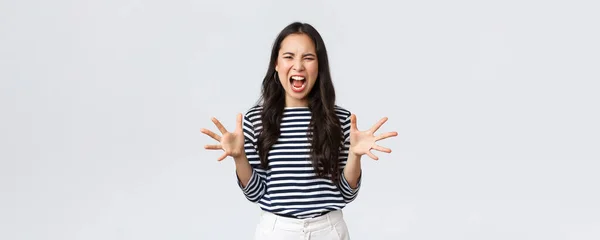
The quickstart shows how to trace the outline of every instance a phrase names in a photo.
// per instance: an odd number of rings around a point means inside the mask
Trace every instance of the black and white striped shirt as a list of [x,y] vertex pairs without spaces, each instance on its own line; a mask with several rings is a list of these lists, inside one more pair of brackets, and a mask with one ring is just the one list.
[[342,107],[336,106],[335,110],[340,120],[345,139],[343,149],[340,153],[339,162],[342,173],[339,184],[333,183],[330,179],[318,178],[314,172],[310,158],[310,144],[307,134],[311,113],[308,107],[285,107],[283,115],[280,137],[268,154],[270,170],[265,170],[260,167],[257,142],[258,135],[262,129],[260,114],[263,106],[258,105],[249,109],[243,117],[243,130],[245,137],[245,153],[253,169],[252,175],[246,187],[242,187],[241,183],[238,177],[238,184],[248,200],[257,203],[263,210],[280,215],[298,218],[308,218],[320,215],[327,212],[344,208],[346,204],[352,202],[356,197],[360,188],[360,178],[356,189],[351,188],[342,172],[347,160],[350,144],[349,140],[350,128],[350,112]]

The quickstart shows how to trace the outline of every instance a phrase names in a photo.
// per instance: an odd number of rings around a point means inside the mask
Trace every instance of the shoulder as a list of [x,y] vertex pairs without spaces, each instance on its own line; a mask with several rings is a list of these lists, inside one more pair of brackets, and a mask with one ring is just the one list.
[[336,114],[339,117],[343,133],[345,139],[348,141],[350,129],[351,127],[351,119],[350,121],[351,112],[347,109],[343,107],[336,105],[335,106],[335,110]]
[[244,129],[250,131],[251,134],[256,134],[257,127],[261,125],[261,116],[262,106],[258,105],[255,105],[246,110],[246,111],[243,115],[243,125]]
[[341,121],[345,121],[349,119],[351,114],[351,112],[347,109],[341,106],[337,105],[336,104],[334,108],[336,113],[337,114]]
[[246,111],[244,114],[244,118],[247,118],[248,120],[252,120],[258,117],[259,118],[261,114],[261,112],[263,108],[261,105],[255,105],[246,110]]

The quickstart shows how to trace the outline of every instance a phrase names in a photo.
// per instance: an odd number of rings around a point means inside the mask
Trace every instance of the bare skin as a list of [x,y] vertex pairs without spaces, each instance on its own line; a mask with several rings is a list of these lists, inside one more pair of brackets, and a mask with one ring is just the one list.
[[[352,188],[356,188],[361,171],[361,159],[364,154],[375,160],[380,159],[370,151],[374,150],[386,153],[391,153],[391,149],[375,144],[381,140],[397,136],[397,132],[388,132],[375,136],[375,132],[389,119],[386,117],[382,118],[368,130],[360,131],[357,127],[356,115],[352,114],[351,117],[350,142],[350,149],[347,164],[344,170],[344,174],[348,182]],[[247,159],[244,149],[244,137],[242,127],[242,114],[237,115],[236,127],[233,132],[229,132],[214,116],[212,120],[222,135],[222,136],[202,127],[201,132],[216,140],[219,144],[205,145],[205,149],[210,150],[222,150],[223,154],[216,160],[221,161],[228,157],[232,157],[235,163],[236,171],[244,188],[247,184],[252,174],[252,168]]]
[[237,174],[244,188],[246,186],[252,174],[252,168],[245,153],[244,146],[244,138],[242,124],[242,113],[237,114],[236,127],[233,132],[229,132],[217,119],[213,117],[212,120],[222,135],[221,136],[207,129],[201,129],[201,132],[216,140],[220,144],[205,145],[205,149],[210,150],[222,150],[223,154],[216,160],[221,161],[228,157],[232,157],[234,160]]

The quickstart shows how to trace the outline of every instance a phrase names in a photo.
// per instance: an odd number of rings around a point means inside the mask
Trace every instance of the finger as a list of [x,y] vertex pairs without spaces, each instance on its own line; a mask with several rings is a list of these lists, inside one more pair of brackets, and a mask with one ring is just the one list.
[[375,132],[389,119],[386,117],[383,118],[376,123],[370,130],[370,131],[374,133]]
[[391,153],[391,149],[384,147],[376,145],[372,148],[375,150],[381,151],[382,152]]
[[223,147],[219,144],[215,144],[217,145],[205,145],[205,149],[214,150],[221,150],[222,148]]
[[351,114],[350,121],[351,119],[351,130],[357,131],[358,130],[357,127],[357,123],[356,116],[355,114]]
[[227,131],[223,125],[215,118],[214,117],[210,119],[213,121],[213,122],[217,127],[222,134],[225,134]]
[[238,113],[236,122],[237,128],[236,130],[239,132],[241,132],[243,130],[243,126],[242,115],[241,113]]
[[202,130],[201,128],[201,132],[209,136],[215,140],[219,142],[221,142],[221,137],[213,132],[209,130],[203,128]]
[[228,155],[225,153],[219,157],[218,160],[219,161],[221,161],[225,159]]
[[378,136],[375,141],[377,141],[385,139],[390,137],[394,137],[398,135],[398,133],[396,132],[387,132],[389,133],[385,133]]
[[370,157],[375,160],[378,160],[378,157],[369,151],[366,153],[369,157]]

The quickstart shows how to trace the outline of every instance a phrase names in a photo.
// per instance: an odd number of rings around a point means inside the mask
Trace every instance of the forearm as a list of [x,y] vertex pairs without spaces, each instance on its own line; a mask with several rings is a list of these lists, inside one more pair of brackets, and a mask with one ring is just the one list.
[[358,187],[358,183],[361,173],[361,156],[358,156],[354,154],[353,155],[351,150],[348,154],[348,159],[346,165],[344,169],[344,175],[346,179],[346,180],[351,188],[355,189]]
[[236,173],[240,181],[242,187],[245,188],[247,185],[253,173],[252,167],[249,162],[246,155],[244,153],[242,156],[235,158],[234,159],[236,171]]

